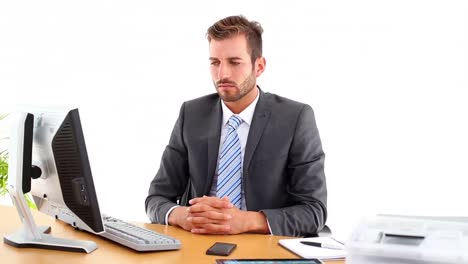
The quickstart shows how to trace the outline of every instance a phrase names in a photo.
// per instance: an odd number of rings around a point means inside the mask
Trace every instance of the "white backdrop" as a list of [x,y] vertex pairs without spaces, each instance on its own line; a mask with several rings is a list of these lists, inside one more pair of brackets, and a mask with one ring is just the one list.
[[[258,82],[264,90],[310,104],[314,108],[326,155],[326,171],[329,193],[329,225],[338,235],[347,234],[361,216],[382,212],[387,213],[447,215],[468,215],[466,183],[468,149],[467,100],[466,91],[468,87],[468,5],[466,1],[271,1],[1,1],[0,9],[0,111],[9,112],[16,104],[71,105],[79,107],[95,182],[102,211],[127,220],[148,221],[144,211],[144,202],[149,184],[154,175],[183,101],[214,92],[208,69],[208,46],[205,37],[206,29],[217,20],[229,15],[242,14],[263,24],[264,30],[264,55],[267,60],[267,69]],[[0,130],[4,135],[7,128],[3,122]]]

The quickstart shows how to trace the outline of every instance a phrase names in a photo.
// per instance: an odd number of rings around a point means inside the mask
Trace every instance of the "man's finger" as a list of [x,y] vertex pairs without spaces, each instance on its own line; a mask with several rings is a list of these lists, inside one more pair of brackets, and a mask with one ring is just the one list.
[[196,213],[212,211],[219,211],[219,209],[215,208],[212,207],[206,204],[200,203],[201,204],[196,204],[189,207],[188,207],[187,211],[189,214],[192,213]]
[[201,227],[192,228],[191,231],[192,233],[199,234],[226,234],[229,232],[230,228],[230,226],[228,225],[210,224],[206,224]]
[[226,224],[226,220],[222,220],[212,219],[204,217],[193,217],[191,216],[187,218],[187,221],[193,224],[193,225],[210,224]]
[[189,212],[188,217],[203,217],[215,220],[228,220],[232,219],[232,215],[228,213],[213,211],[205,211],[201,212]]
[[228,209],[233,207],[232,203],[230,203],[227,197],[220,198],[216,197],[212,197],[204,196],[205,197],[200,197],[192,199],[189,202],[189,204],[193,205],[198,204],[206,204],[212,207],[217,208],[223,208]]

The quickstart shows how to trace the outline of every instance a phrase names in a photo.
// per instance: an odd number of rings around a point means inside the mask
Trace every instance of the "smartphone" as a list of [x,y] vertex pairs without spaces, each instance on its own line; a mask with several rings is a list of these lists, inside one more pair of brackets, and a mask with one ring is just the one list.
[[205,254],[210,255],[227,256],[235,249],[237,245],[236,244],[226,243],[216,242],[205,252],[207,253]]

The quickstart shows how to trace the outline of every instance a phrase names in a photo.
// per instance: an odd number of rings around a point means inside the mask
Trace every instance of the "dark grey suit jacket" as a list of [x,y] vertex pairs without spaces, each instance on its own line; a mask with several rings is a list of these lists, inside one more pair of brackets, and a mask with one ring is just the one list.
[[[299,236],[314,234],[321,230],[325,223],[327,215],[326,205],[327,193],[324,171],[324,155],[312,108],[308,105],[296,102],[276,95],[260,91],[260,95],[251,124],[246,146],[243,164],[243,186],[247,209],[251,211],[259,211],[264,213],[274,235]],[[220,140],[222,116],[221,100],[216,93],[186,102],[181,107],[179,117],[172,132],[170,141],[163,154],[159,170],[151,183],[145,204],[147,214],[152,222],[164,224],[166,214],[179,200],[181,205],[186,205],[189,199],[209,194],[217,163]]]

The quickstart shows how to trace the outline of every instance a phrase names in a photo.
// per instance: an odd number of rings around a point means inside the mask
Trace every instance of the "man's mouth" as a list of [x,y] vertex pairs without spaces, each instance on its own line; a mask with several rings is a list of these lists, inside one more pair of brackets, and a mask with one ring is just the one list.
[[232,87],[236,87],[236,85],[231,83],[220,83],[219,85],[218,83],[218,88],[222,88],[226,87],[227,88]]

